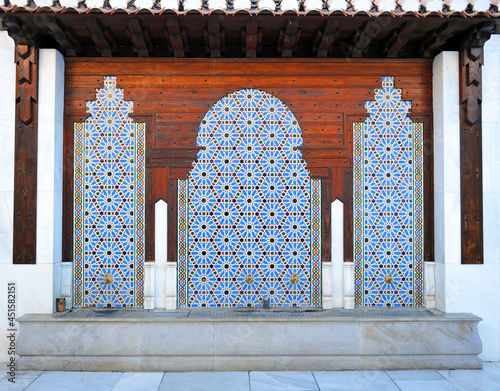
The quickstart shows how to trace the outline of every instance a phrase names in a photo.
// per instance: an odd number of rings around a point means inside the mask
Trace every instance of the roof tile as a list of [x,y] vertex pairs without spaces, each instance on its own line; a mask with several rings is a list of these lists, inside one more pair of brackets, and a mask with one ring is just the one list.
[[359,12],[374,16],[389,12],[394,16],[400,16],[410,12],[420,16],[425,16],[433,14],[448,15],[455,13],[461,14],[465,17],[473,16],[479,13],[496,17],[500,16],[499,7],[500,0],[350,0],[227,0],[174,0],[5,0],[1,1],[0,9],[13,12],[22,9],[29,11],[51,10],[55,12],[63,12],[73,9],[80,13],[87,12],[91,10],[99,10],[104,13],[121,12],[133,13],[142,10],[148,10],[154,13],[160,13],[164,11],[175,12],[198,12],[204,14],[214,11],[222,11],[228,14],[233,14],[237,12],[247,12],[251,14],[257,14],[263,11],[275,14],[290,13],[304,15],[310,12],[318,12],[322,14],[328,14],[341,11],[346,15],[354,15]]

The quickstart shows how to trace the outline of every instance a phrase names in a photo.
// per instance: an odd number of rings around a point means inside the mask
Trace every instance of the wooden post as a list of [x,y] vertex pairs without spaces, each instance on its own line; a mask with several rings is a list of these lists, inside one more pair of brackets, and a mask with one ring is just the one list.
[[484,263],[483,252],[483,212],[482,159],[482,121],[481,112],[482,90],[482,80],[481,65],[483,64],[484,44],[490,37],[495,25],[494,21],[488,21],[471,29],[467,34],[462,46],[459,56],[460,88],[460,159],[461,181],[460,185],[461,193],[461,264],[480,264]]
[[36,264],[36,221],[37,199],[37,147],[38,125],[38,50],[35,46],[26,44],[17,44],[15,53],[16,71],[16,93],[15,148],[14,197],[13,244],[13,264]]

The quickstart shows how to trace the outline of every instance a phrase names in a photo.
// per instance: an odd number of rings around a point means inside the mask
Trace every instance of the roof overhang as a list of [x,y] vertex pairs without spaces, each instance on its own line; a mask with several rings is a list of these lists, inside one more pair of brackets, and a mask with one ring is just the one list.
[[1,9],[2,26],[17,43],[34,44],[41,48],[56,48],[67,56],[96,57],[224,57],[268,57],[396,58],[431,58],[442,50],[459,50],[471,30],[482,31],[489,35],[494,32],[500,33],[500,14],[498,10],[498,0],[455,1],[417,0],[372,0],[329,0],[324,2],[320,0],[265,0],[203,1],[199,0],[169,1],[137,0],[133,1],[91,0],[76,2],[71,7],[68,0],[39,0],[40,6],[30,0],[25,5],[16,5],[7,1]]

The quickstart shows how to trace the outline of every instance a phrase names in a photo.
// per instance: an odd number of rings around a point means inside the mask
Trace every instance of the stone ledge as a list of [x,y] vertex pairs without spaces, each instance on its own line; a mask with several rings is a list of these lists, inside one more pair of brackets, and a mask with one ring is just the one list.
[[138,319],[64,318],[60,314],[46,315],[29,314],[19,318],[20,332],[17,345],[19,357],[18,366],[19,370],[179,371],[202,370],[336,370],[359,369],[443,369],[482,368],[482,362],[477,356],[482,349],[477,326],[481,319],[471,314],[444,314],[434,310],[428,317],[363,317],[337,318],[333,317],[271,318],[256,317],[214,318],[142,318]]

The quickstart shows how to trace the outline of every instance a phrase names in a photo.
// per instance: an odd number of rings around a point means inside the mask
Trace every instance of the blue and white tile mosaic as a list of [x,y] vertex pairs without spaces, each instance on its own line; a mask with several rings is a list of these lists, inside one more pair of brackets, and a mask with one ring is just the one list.
[[103,88],[97,89],[95,101],[87,101],[86,109],[90,116],[82,123],[75,123],[74,132],[74,305],[78,307],[127,307],[143,305],[144,220],[145,188],[144,190],[145,124],[135,122],[128,116],[133,110],[133,102],[123,100],[123,90],[116,88],[116,77],[105,77]]
[[423,274],[423,124],[413,123],[407,115],[411,107],[411,102],[401,100],[402,90],[394,87],[394,79],[390,77],[382,77],[382,88],[375,90],[375,100],[366,102],[366,110],[370,115],[363,123],[354,123],[355,138],[354,153],[354,222],[355,300],[356,306],[422,306]]
[[187,180],[180,180],[178,190],[178,252],[179,260],[178,302],[180,306],[202,307],[207,306],[262,306],[262,299],[270,298],[271,306],[321,306],[320,247],[320,203],[321,181],[311,178],[299,147],[302,143],[301,131],[297,119],[281,101],[268,93],[253,89],[244,89],[231,94],[218,101],[205,116],[200,125],[197,142],[201,149]]

